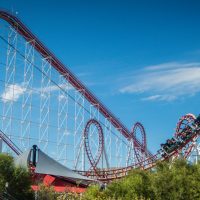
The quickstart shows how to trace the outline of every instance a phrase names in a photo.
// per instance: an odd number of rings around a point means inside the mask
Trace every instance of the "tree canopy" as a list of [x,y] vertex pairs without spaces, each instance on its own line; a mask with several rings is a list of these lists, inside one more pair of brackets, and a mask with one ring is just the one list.
[[0,194],[2,195],[9,196],[9,195],[13,197],[13,199],[27,200],[28,198],[29,200],[33,199],[33,193],[31,189],[31,177],[29,172],[25,169],[20,167],[16,167],[14,164],[13,156],[12,158],[10,155],[4,154],[0,154]]
[[185,160],[177,160],[172,163],[166,162],[158,163],[155,169],[148,171],[137,169],[132,170],[127,177],[115,181],[108,185],[104,191],[100,191],[98,186],[91,186],[85,194],[83,199],[87,200],[102,199],[107,199],[140,200],[189,200],[200,200],[200,162],[196,165],[187,163]]

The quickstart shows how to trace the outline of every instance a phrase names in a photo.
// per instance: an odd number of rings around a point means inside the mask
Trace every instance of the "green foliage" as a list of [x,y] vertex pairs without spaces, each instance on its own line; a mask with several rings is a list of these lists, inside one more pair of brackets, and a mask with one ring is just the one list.
[[101,192],[99,186],[95,185],[91,185],[93,186],[90,186],[88,190],[86,192],[83,197],[83,200],[103,200],[107,199],[108,195],[106,195],[102,190]]
[[170,167],[169,163],[159,163],[157,166],[157,170],[153,177],[153,181],[154,189],[156,195],[156,199],[160,200],[164,199],[169,200],[175,200],[173,199],[182,200],[186,200],[184,199],[191,200],[200,199],[200,174],[199,167],[200,169],[200,164],[196,165],[191,165],[187,163],[183,160],[176,160]]
[[194,165],[189,164],[184,160],[177,160],[172,164],[166,162],[158,163],[156,167],[153,171],[145,171],[137,169],[131,171],[128,176],[122,179],[115,181],[108,185],[104,191],[100,191],[99,186],[95,186],[89,187],[87,191],[83,196],[83,200],[89,200],[96,199],[101,200],[105,199],[142,200],[200,200],[200,164]]
[[130,172],[130,173],[127,177],[122,179],[118,181],[113,182],[112,184],[108,185],[107,190],[105,190],[105,192],[109,197],[114,198],[116,199],[120,197],[126,200],[133,199],[147,199],[151,197],[153,200],[154,198],[153,191],[151,187],[152,183],[151,182],[151,175],[148,171],[144,171],[140,170],[137,169]]
[[39,186],[39,190],[36,195],[38,200],[80,200],[80,196],[78,194],[66,193],[68,192],[64,193],[65,192],[61,193],[55,192],[53,187],[49,186],[46,186],[42,184],[40,185]]
[[10,182],[9,181],[13,174],[14,169],[13,158],[9,156],[4,154],[0,154],[0,192],[2,193],[5,189],[6,182]]
[[[14,198],[22,200],[25,200],[30,199],[28,200],[34,199],[33,196],[33,194],[31,190],[31,177],[29,173],[23,168],[14,166],[14,162],[12,157],[6,154],[0,154],[0,193],[8,193],[14,197]],[[7,187],[4,186],[8,185],[7,186]]]
[[42,184],[40,185],[39,186],[39,191],[37,193],[37,199],[42,200],[57,200],[58,194],[54,191],[53,187],[46,186]]
[[60,194],[57,198],[57,200],[80,200],[81,199],[79,195],[74,193],[63,193],[65,194]]

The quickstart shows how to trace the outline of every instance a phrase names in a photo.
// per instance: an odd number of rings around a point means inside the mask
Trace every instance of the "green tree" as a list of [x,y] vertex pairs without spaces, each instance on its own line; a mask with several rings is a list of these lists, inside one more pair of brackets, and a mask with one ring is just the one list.
[[132,171],[131,171],[128,176],[118,181],[113,182],[112,184],[108,185],[107,189],[105,192],[109,197],[116,198],[121,198],[129,200],[130,199],[154,199],[154,194],[151,181],[151,176],[150,172],[137,169]]
[[83,196],[83,200],[102,199],[106,199],[141,200],[200,200],[200,163],[196,164],[189,164],[184,160],[177,160],[172,163],[168,162],[159,162],[153,170],[149,171],[144,171],[139,169],[135,169],[130,172],[128,176],[122,179],[110,183],[104,191],[100,191],[99,186],[93,186],[88,188],[87,192]]
[[58,194],[54,191],[53,187],[43,185],[42,183],[40,186],[39,184],[39,191],[37,191],[37,199],[40,200],[56,200],[58,196]]
[[100,190],[100,187],[97,185],[91,185],[87,191],[85,193],[82,198],[84,200],[103,200],[107,199],[109,195],[105,194],[105,192]]
[[40,184],[39,186],[39,190],[37,191],[37,195],[36,195],[38,200],[80,200],[80,196],[78,194],[66,192],[55,192],[53,186],[45,186],[44,184]]
[[154,197],[154,193],[151,181],[151,173],[147,171],[143,171],[138,169],[130,172],[128,176],[122,179],[115,181],[108,185],[105,191],[101,191],[99,187],[100,186],[91,186],[83,196],[83,199],[86,200],[99,199],[97,200],[110,199],[116,199],[121,200],[119,199],[128,200],[133,199],[137,200],[150,199],[155,199]]
[[153,177],[153,185],[156,196],[156,199],[160,200],[164,199],[169,200],[175,200],[173,199],[182,200],[186,200],[184,199],[191,200],[200,199],[200,174],[199,172],[200,164],[194,165],[189,164],[184,160],[176,160],[173,164],[167,163],[159,163],[157,166],[156,172]]
[[4,154],[0,154],[0,194],[7,193],[13,196],[14,198],[22,200],[33,199],[33,193],[31,189],[31,178],[30,174],[26,169],[19,167],[15,167],[13,157],[9,156],[11,155]]
[[69,193],[65,193],[59,194],[59,197],[58,195],[57,200],[80,200],[81,198],[81,196],[75,193],[71,193],[67,192]]

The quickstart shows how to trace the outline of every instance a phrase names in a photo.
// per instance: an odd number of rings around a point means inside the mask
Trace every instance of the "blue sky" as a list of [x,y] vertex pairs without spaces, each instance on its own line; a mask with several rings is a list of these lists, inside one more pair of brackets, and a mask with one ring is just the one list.
[[92,90],[97,97],[130,129],[136,121],[142,122],[146,129],[148,147],[154,152],[159,148],[159,144],[163,142],[174,133],[175,126],[180,116],[187,113],[193,113],[197,115],[200,111],[199,109],[200,91],[200,58],[200,2],[195,0],[191,1],[178,0],[174,1],[146,1],[102,1],[58,1],[36,0],[32,1],[18,0],[1,0],[0,7],[17,13],[24,23],[60,58],[63,63],[67,65],[72,72],[83,81],[88,88]]

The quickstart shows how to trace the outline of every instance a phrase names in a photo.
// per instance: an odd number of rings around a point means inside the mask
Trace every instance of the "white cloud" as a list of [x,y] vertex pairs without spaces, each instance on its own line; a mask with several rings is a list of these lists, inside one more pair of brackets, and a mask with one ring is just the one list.
[[26,89],[21,86],[17,84],[12,84],[8,86],[2,94],[1,97],[3,102],[16,101],[20,98],[20,96],[24,94],[26,90]]
[[141,99],[144,101],[172,101],[176,99],[176,96],[171,96],[173,95],[169,96],[171,95],[152,95],[154,96],[149,96]]
[[168,63],[164,63],[157,65],[148,66],[144,68],[144,69],[148,71],[161,70],[167,69],[180,68],[196,67],[199,67],[200,65],[200,63],[196,62],[188,63],[182,63],[174,62],[170,62]]
[[157,101],[172,101],[180,97],[190,96],[200,92],[200,63],[181,63],[173,62],[171,63],[166,63],[158,65],[145,67],[145,68],[130,76],[126,80],[127,84],[119,90],[122,93],[136,93],[148,95],[142,100]]
[[[50,92],[59,91],[57,90],[62,89],[66,91],[74,89],[73,88],[73,87],[69,85],[66,84],[54,85],[42,88],[36,88],[32,90],[26,90],[26,89],[23,85],[25,84],[18,85],[20,84],[12,84],[8,86],[7,86],[3,93],[2,93],[1,97],[3,102],[7,102],[16,101],[25,93],[32,92],[34,94],[40,94],[42,92],[46,93]],[[63,99],[65,95],[64,94],[59,96],[58,97],[59,100]]]
[[66,91],[74,89],[73,88],[73,87],[67,84],[62,84],[58,85],[53,85],[46,87],[41,88],[39,89],[35,89],[40,92],[46,92],[44,93],[50,92],[57,91],[61,89],[62,89]]
[[61,95],[58,96],[58,100],[61,101],[66,99],[66,96],[61,94]]
[[66,136],[68,136],[72,134],[68,131],[66,130],[62,133]]

